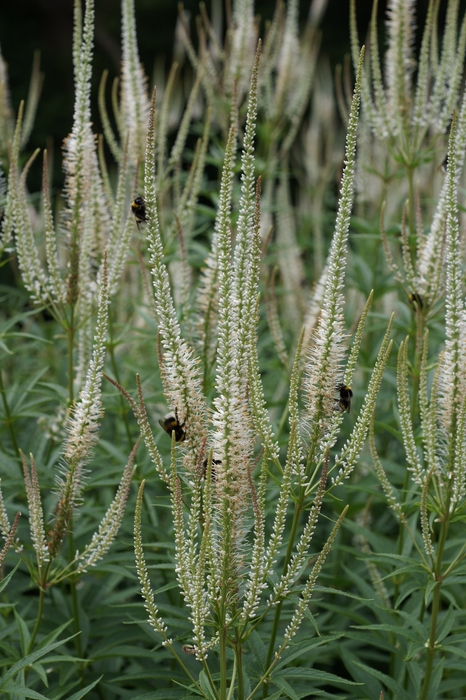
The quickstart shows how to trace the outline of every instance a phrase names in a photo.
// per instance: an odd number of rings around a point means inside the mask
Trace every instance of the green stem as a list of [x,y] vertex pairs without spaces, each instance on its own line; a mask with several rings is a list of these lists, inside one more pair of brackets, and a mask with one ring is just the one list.
[[[227,698],[227,700],[233,700],[234,696],[234,692],[236,677],[236,671],[237,661],[236,652],[235,654],[234,661],[231,680],[230,682],[230,686]],[[244,695],[241,695],[241,699],[243,700]]]
[[[75,639],[76,653],[78,658],[82,659],[82,652],[81,633],[77,592],[76,580],[71,575],[70,580],[70,585],[72,604],[74,630],[76,634]],[[71,562],[75,556],[75,551],[72,522],[70,523],[68,535],[69,549],[69,556]],[[81,677],[83,672],[81,667],[80,671]]]
[[[111,364],[115,379],[120,385],[121,383],[114,351],[115,347],[113,329],[113,322],[112,315],[109,313],[109,320],[108,324],[110,340],[107,346],[109,351]],[[125,427],[127,437],[130,451],[134,444],[131,432],[128,416],[128,410],[127,405],[122,395],[119,393],[119,397],[121,409],[121,413]]]
[[415,238],[416,234],[415,223],[415,203],[414,180],[414,168],[411,166],[407,166],[407,170],[409,187],[409,205],[408,209],[409,225],[409,234],[410,250],[412,255],[416,255],[416,249]]
[[40,625],[43,613],[45,593],[44,589],[40,587],[39,596],[39,600],[37,616],[35,625],[30,640],[27,652],[28,656],[32,651],[33,647]]
[[415,332],[416,336],[413,369],[412,374],[413,382],[411,404],[411,419],[414,423],[416,416],[418,404],[420,376],[420,369],[422,353],[423,339],[426,324],[426,320],[424,311],[416,307],[415,316]]
[[[32,652],[42,619],[44,607],[46,584],[51,565],[51,562],[49,562],[42,577],[39,568],[39,599],[38,610],[35,625],[30,640],[27,651],[27,656]],[[25,669],[25,677],[27,677],[30,667]]]
[[69,405],[71,406],[74,401],[74,378],[73,361],[74,339],[75,332],[74,321],[74,305],[71,305],[70,319],[67,331],[68,347],[68,383]]
[[[210,671],[207,661],[204,659],[202,662],[203,668],[209,682],[214,698],[218,698],[218,694],[213,680]],[[197,683],[194,680],[195,686],[199,687]],[[178,656],[176,658],[179,660]]]
[[[285,574],[292,556],[294,542],[298,526],[304,498],[304,489],[301,489],[299,499],[295,506],[294,514],[287,549],[283,566],[282,573]],[[266,660],[265,667],[268,668],[271,663],[276,641],[283,603],[281,600],[276,607]],[[263,688],[263,698],[267,698],[269,684],[265,681]]]
[[440,609],[440,599],[441,585],[444,578],[441,573],[444,549],[446,542],[449,525],[448,513],[449,509],[449,499],[447,499],[447,506],[445,510],[446,518],[442,523],[439,541],[436,568],[435,573],[436,583],[433,594],[432,611],[431,616],[430,633],[427,648],[427,658],[423,684],[419,700],[425,700],[429,697],[430,683],[434,665],[435,655],[438,649],[436,643],[438,614]]
[[227,657],[226,653],[227,645],[227,630],[225,626],[223,626],[220,633],[220,700],[226,700],[227,694]]
[[2,372],[0,369],[0,391],[5,411],[6,421],[10,435],[13,445],[14,451],[20,467],[21,477],[22,475],[22,468],[20,456],[19,447],[14,428],[14,421],[10,409],[3,381]]
[[235,655],[237,668],[238,682],[238,693],[237,700],[244,700],[244,685],[243,681],[242,658],[242,649],[241,638],[237,637],[235,648]]

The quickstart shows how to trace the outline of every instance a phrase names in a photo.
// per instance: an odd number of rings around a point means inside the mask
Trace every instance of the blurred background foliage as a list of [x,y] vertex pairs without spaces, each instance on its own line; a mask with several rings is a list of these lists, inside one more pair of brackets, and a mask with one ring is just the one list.
[[[71,51],[73,24],[73,3],[69,0],[19,0],[0,3],[0,46],[8,68],[13,109],[17,110],[20,101],[27,96],[34,52],[39,50],[44,80],[40,104],[27,150],[31,152],[37,147],[55,150],[53,186],[58,189],[63,183],[60,152],[63,137],[68,132],[72,119],[74,92]],[[135,7],[140,58],[152,87],[155,75],[167,74],[173,61],[174,37],[178,14],[178,3],[173,0],[135,0]],[[105,69],[109,70],[109,84],[120,72],[121,57],[120,40],[121,19],[119,3],[115,0],[100,0],[96,5],[96,20],[93,74],[94,133],[102,132],[97,105],[97,92],[102,73]],[[320,60],[329,62],[332,72],[337,64],[342,64],[349,51],[349,0],[329,0],[321,24],[322,38]],[[362,0],[357,3],[359,35],[363,38],[369,26],[372,6],[371,0]],[[274,14],[275,0],[257,0],[256,13],[261,19],[262,30]],[[195,43],[194,21],[199,12],[199,0],[188,0],[182,4],[191,18],[192,35]],[[418,25],[423,27],[428,1],[421,0],[417,4]],[[300,2],[300,18],[302,25],[307,17],[310,2]],[[383,34],[385,4],[379,3],[378,13],[380,33]],[[35,191],[40,185],[39,175],[31,173],[31,190]],[[444,7],[440,7],[439,26],[442,27]],[[211,2],[204,3],[211,17]]]

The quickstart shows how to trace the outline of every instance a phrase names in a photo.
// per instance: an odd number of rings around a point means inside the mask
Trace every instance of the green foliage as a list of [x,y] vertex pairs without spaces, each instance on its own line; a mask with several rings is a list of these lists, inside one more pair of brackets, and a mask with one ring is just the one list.
[[[38,154],[25,152],[42,84],[36,59],[28,98],[13,118],[5,62],[0,58],[0,271],[0,536],[0,692],[11,698],[187,699],[325,698],[446,700],[465,697],[466,339],[463,214],[466,101],[462,89],[466,23],[456,0],[430,1],[417,59],[414,0],[388,0],[387,53],[382,57],[374,2],[369,50],[360,52],[354,0],[350,20],[355,85],[348,72],[338,98],[345,125],[338,124],[329,70],[319,55],[318,19],[325,3],[313,1],[306,27],[299,28],[298,0],[278,5],[272,23],[258,32],[252,0],[233,1],[226,37],[201,4],[197,41],[191,36],[187,15],[181,9],[176,49],[188,62],[173,66],[162,89],[151,93],[139,59],[134,2],[122,0],[122,75],[114,82],[109,110],[105,72],[98,95],[105,140],[93,134],[91,102],[94,2],[76,0],[73,51],[76,108],[64,146],[65,187],[62,199],[49,195],[47,154],[42,161],[42,195],[28,192],[27,177]],[[143,196],[143,213],[136,223],[130,204]],[[439,35],[439,5],[447,10],[443,35]]]

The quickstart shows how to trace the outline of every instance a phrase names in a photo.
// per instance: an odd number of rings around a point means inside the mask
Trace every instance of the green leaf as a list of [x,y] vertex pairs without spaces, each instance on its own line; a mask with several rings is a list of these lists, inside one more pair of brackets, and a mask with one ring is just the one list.
[[273,681],[275,685],[281,688],[284,693],[286,697],[290,698],[293,700],[300,700],[300,696],[296,694],[292,687],[284,678],[274,677]]
[[323,638],[321,637],[317,638],[310,643],[306,640],[299,644],[293,646],[285,651],[283,657],[275,667],[277,670],[282,668],[293,660],[317,648],[339,639],[345,635],[342,633],[340,634],[333,635]]
[[13,576],[17,570],[20,564],[20,562],[18,562],[15,567],[0,583],[0,592],[2,592],[7,586],[11,580]]
[[11,667],[0,681],[0,689],[3,689],[7,682],[11,679],[18,673],[29,665],[33,665],[35,661],[49,653],[58,647],[66,643],[77,635],[73,635],[65,639],[54,643],[36,651],[23,658]]
[[50,632],[50,634],[43,638],[39,644],[39,648],[44,647],[54,642],[61,633],[71,624],[72,620],[68,620],[68,621],[59,626]]
[[449,634],[454,624],[457,620],[457,613],[452,606],[447,610],[445,614],[441,616],[439,622],[437,632],[437,641],[442,642]]
[[25,622],[15,608],[14,613],[15,617],[19,631],[22,651],[23,655],[26,654],[29,647],[30,638],[30,634],[27,626]]
[[202,670],[199,675],[199,683],[206,697],[212,699],[210,700],[215,700],[215,696],[213,692],[206,672]]
[[389,676],[360,662],[355,662],[355,664],[365,671],[381,681],[392,691],[396,700],[413,700],[411,696],[404,690],[402,686]]
[[288,668],[283,670],[278,674],[271,674],[275,683],[277,677],[278,678],[283,677],[288,678],[303,679],[321,682],[326,682],[354,686],[362,685],[362,684],[342,678],[334,674],[317,669],[296,667],[297,668]]
[[313,590],[316,592],[332,593],[336,595],[347,597],[351,598],[357,601],[366,602],[368,601],[368,599],[348,592],[336,589],[329,587],[319,586],[315,586]]
[[248,639],[249,646],[257,663],[256,667],[260,676],[265,669],[265,664],[267,653],[267,651],[262,639],[255,629],[250,635]]
[[48,700],[47,697],[33,690],[29,689],[25,687],[14,685],[13,683],[9,683],[4,687],[2,688],[3,692],[7,694],[11,697],[27,698],[31,698],[35,700]]
[[84,688],[75,693],[66,700],[79,700],[83,697],[99,683],[103,676],[98,677],[95,681]]

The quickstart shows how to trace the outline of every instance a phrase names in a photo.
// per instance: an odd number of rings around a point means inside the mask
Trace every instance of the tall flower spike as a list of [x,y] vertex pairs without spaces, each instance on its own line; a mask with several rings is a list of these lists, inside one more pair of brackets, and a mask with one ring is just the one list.
[[[427,301],[433,302],[443,293],[445,282],[445,231],[446,205],[449,183],[448,177],[446,177],[442,186],[430,231],[423,246],[419,251],[417,268],[419,277],[418,292],[426,296]],[[466,153],[466,91],[463,96],[460,112],[457,119],[454,150],[456,155],[456,183],[458,183],[461,174]],[[449,162],[448,170],[449,174],[454,166]]]
[[391,351],[393,342],[389,338],[394,318],[394,314],[392,314],[379,351],[374,369],[371,376],[362,408],[357,419],[350,438],[341,451],[340,455],[335,458],[335,462],[332,471],[339,467],[338,476],[332,479],[333,485],[338,485],[351,474],[361,453],[366,438],[386,364]]
[[85,384],[78,401],[74,406],[68,424],[68,437],[66,442],[64,455],[65,467],[60,482],[55,526],[52,532],[49,547],[52,557],[56,554],[65,534],[83,484],[83,470],[91,455],[93,447],[97,441],[100,418],[102,414],[101,397],[101,381],[106,349],[106,338],[108,322],[108,293],[107,262],[105,256],[102,265],[99,287],[99,306],[92,358],[87,373]]
[[[18,160],[20,149],[20,141],[24,109],[24,101],[21,101],[19,108],[12,142],[10,147],[9,141],[5,145],[5,150],[10,154],[9,161],[10,168],[8,176],[8,182],[6,203],[3,218],[1,224],[0,247],[0,251],[3,251],[6,246],[11,240],[14,228],[14,216],[17,206],[17,198]],[[1,78],[3,60],[0,53],[0,80]],[[2,96],[0,91],[0,108],[2,108]]]
[[[462,411],[466,387],[466,329],[462,279],[457,196],[457,182],[458,156],[455,149],[456,113],[454,113],[451,126],[448,155],[449,159],[449,166],[447,174],[447,186],[446,209],[447,213],[446,232],[447,255],[446,274],[446,336],[444,357],[440,377],[440,408],[439,415],[443,434],[446,441],[446,453],[449,470],[453,469],[456,455],[464,450],[464,444],[458,442],[464,429]],[[457,473],[453,472],[454,485],[453,492],[453,501],[458,501],[464,493],[466,484],[464,471],[461,467]]]
[[[244,339],[244,346],[243,355],[248,357],[247,377],[249,384],[249,401],[252,418],[256,433],[260,435],[266,454],[269,458],[277,460],[279,453],[279,447],[274,435],[265,402],[259,364],[257,345],[257,334],[256,330],[258,313],[258,297],[257,292],[259,273],[260,250],[259,246],[260,234],[260,201],[261,181],[259,177],[256,189],[256,203],[250,253],[250,267],[245,288],[243,294],[247,301],[246,306],[250,315],[248,320],[247,335]],[[254,298],[257,298],[256,308],[251,305]],[[242,366],[238,360],[238,369]]]
[[265,582],[266,574],[264,567],[265,556],[265,507],[267,472],[267,460],[263,459],[259,489],[254,509],[254,538],[253,549],[251,559],[249,579],[244,594],[244,602],[241,614],[241,623],[246,625],[248,620],[254,616],[260,603],[260,596],[261,592],[266,586]]
[[[14,520],[13,525],[5,540],[5,544],[0,554],[0,566],[2,566],[7,554],[9,549],[12,545],[17,528],[18,523],[21,513],[17,512]],[[16,552],[21,550],[16,546]]]
[[398,356],[397,378],[398,400],[401,428],[403,436],[403,440],[409,465],[408,469],[412,472],[414,481],[421,487],[425,481],[425,471],[421,464],[417,451],[415,442],[413,425],[410,410],[410,404],[408,390],[408,338],[400,345]]
[[121,103],[121,120],[124,133],[119,134],[123,142],[129,134],[129,141],[128,152],[131,163],[134,165],[144,157],[145,136],[149,117],[150,104],[147,92],[147,80],[140,62],[138,53],[134,9],[134,0],[122,0],[122,43],[123,47],[122,58]]
[[309,558],[309,548],[317,523],[325,493],[328,471],[328,456],[323,466],[317,491],[311,509],[310,507],[308,518],[297,544],[296,549],[285,571],[275,585],[269,600],[269,605],[274,604],[285,597],[290,591],[307,559]]
[[217,367],[215,409],[212,421],[215,427],[213,452],[222,461],[217,475],[217,491],[221,507],[218,517],[220,521],[219,528],[221,540],[221,567],[223,583],[221,593],[224,604],[237,576],[238,556],[237,543],[242,535],[241,525],[248,491],[247,466],[252,446],[245,396],[239,385],[239,376],[237,364],[238,350],[237,330],[238,326],[237,304],[231,272],[231,256],[230,213],[233,170],[233,156],[234,130],[232,127],[228,140],[222,174],[217,222],[218,226],[218,277],[219,291]]
[[129,139],[128,136],[125,141],[125,145],[119,165],[118,182],[114,209],[112,219],[112,228],[108,244],[109,254],[109,297],[111,297],[117,292],[119,279],[123,271],[124,264],[130,247],[129,245],[134,226],[133,218],[131,213],[127,211],[126,189],[129,172],[129,161],[128,157]]
[[249,79],[254,52],[254,48],[256,41],[256,32],[254,20],[254,4],[253,0],[235,0],[233,8],[233,25],[231,35],[231,49],[227,71],[227,92],[231,94],[235,82],[237,81],[238,96],[240,96],[246,91]]
[[141,529],[141,523],[142,503],[145,483],[144,479],[141,483],[138,494],[135,513],[134,530],[134,544],[136,563],[136,568],[141,588],[141,594],[144,600],[144,606],[149,616],[148,620],[150,625],[167,641],[166,634],[167,628],[163,620],[160,616],[156,605],[150,582],[146,563],[145,563]]
[[343,287],[346,264],[346,254],[353,194],[353,186],[355,162],[356,140],[364,50],[361,50],[356,82],[349,120],[345,154],[345,166],[341,184],[335,231],[328,260],[328,269],[322,310],[314,336],[314,342],[305,365],[306,393],[305,421],[313,443],[321,438],[329,428],[334,414],[336,387],[341,379],[342,365],[346,350],[343,314],[342,310],[344,301],[341,291]]
[[386,55],[387,101],[388,116],[391,130],[393,134],[399,133],[403,128],[402,120],[407,117],[407,107],[410,101],[410,88],[411,76],[415,67],[415,62],[413,54],[415,11],[415,0],[390,0],[387,9],[388,48]]
[[275,92],[276,108],[278,114],[282,110],[287,99],[293,81],[292,80],[298,63],[299,53],[299,4],[298,0],[290,0],[287,4],[286,11],[285,25],[278,63],[278,72]]
[[51,299],[57,303],[61,304],[65,303],[66,293],[66,286],[61,276],[59,262],[56,236],[53,219],[49,188],[48,175],[47,151],[44,151],[43,162],[42,192],[43,202],[46,253],[47,264],[49,276],[48,285]]
[[[351,386],[353,376],[355,371],[365,324],[372,300],[373,292],[371,291],[359,321],[357,329],[351,348],[345,371],[343,384]],[[330,427],[324,439],[319,446],[319,461],[322,461],[336,442],[343,416],[342,412],[335,410]],[[368,412],[371,408],[366,396],[363,412],[365,419],[361,424],[359,415],[357,425],[360,429],[365,426],[361,432],[354,430],[352,434],[352,440],[359,432],[359,440],[364,440],[367,429]],[[386,348],[384,343],[382,352],[385,352]],[[373,401],[377,393],[373,394]],[[392,320],[389,325],[389,330],[391,327]],[[382,379],[380,374],[379,380]]]
[[82,553],[77,555],[76,559],[79,563],[76,569],[76,573],[83,573],[90,567],[95,566],[100,559],[106,554],[115,538],[118,533],[125,511],[130,489],[132,478],[134,474],[133,464],[139,444],[139,438],[130,455],[126,465],[115,497],[101,521],[98,529],[94,534],[90,544],[86,547]]
[[32,454],[30,455],[31,463],[31,474],[29,471],[25,455],[21,453],[26,494],[28,502],[30,530],[39,570],[40,570],[45,563],[49,561],[50,557],[45,534],[43,512],[41,500],[40,491],[37,475],[36,465]]
[[92,67],[92,53],[94,26],[94,0],[87,0],[84,19],[84,25],[81,33],[81,11],[80,0],[75,1],[75,25],[73,53],[75,78],[75,102],[72,132],[64,141],[64,153],[65,189],[67,205],[64,212],[64,219],[68,230],[69,242],[69,268],[67,302],[75,305],[79,295],[80,240],[82,235],[85,208],[90,188],[91,155],[94,148],[94,142],[91,127],[90,95]]
[[428,469],[434,469],[434,474],[441,481],[440,463],[437,454],[437,442],[436,407],[438,391],[438,382],[440,371],[440,365],[438,365],[433,384],[429,402],[427,390],[428,348],[428,330],[426,330],[424,337],[420,372],[419,395],[420,419],[421,419],[424,454],[424,459]]
[[6,540],[10,531],[10,524],[3,497],[3,494],[1,486],[1,479],[0,482],[0,531],[2,536],[4,540]]
[[26,189],[26,180],[30,168],[39,151],[37,149],[26,164],[20,178],[15,177],[17,164],[11,161],[10,167],[13,174],[12,190],[11,195],[15,205],[15,209],[13,213],[16,245],[19,265],[25,286],[35,303],[43,303],[48,297],[48,280],[42,265],[37,248],[35,244],[34,235],[28,212],[28,205]]
[[177,410],[181,422],[185,424],[186,443],[191,456],[190,466],[193,468],[202,445],[207,438],[206,421],[207,411],[205,401],[201,391],[201,382],[199,372],[199,364],[193,356],[193,352],[182,338],[171,294],[167,269],[163,261],[163,247],[160,234],[158,215],[154,169],[155,155],[155,98],[156,94],[154,90],[151,106],[147,138],[145,168],[145,195],[147,219],[147,237],[149,245],[150,260],[157,317],[163,350],[164,369],[163,374],[164,390],[172,410]]
[[[206,359],[206,365],[213,362],[215,350],[215,344],[212,337],[217,321],[218,287],[218,242],[220,227],[220,218],[222,214],[222,209],[220,206],[217,211],[210,251],[205,261],[205,266],[202,272],[197,294],[197,306],[200,314],[198,331],[203,348],[203,354]],[[238,107],[236,97],[236,92],[233,93],[230,119],[230,125],[233,131],[232,157],[234,162],[237,140]]]
[[255,327],[255,316],[254,312],[256,300],[258,281],[257,251],[251,252],[255,242],[255,204],[254,141],[257,113],[257,85],[261,47],[259,40],[253,67],[250,87],[241,165],[242,169],[241,182],[241,192],[234,258],[234,286],[231,292],[237,299],[238,329],[238,371],[241,381],[246,380],[248,369],[248,347],[251,340],[251,325]]
[[285,630],[283,644],[276,654],[276,659],[283,652],[297,632],[307,609],[314,588],[318,577],[328,555],[343,520],[348,510],[349,506],[348,504],[342,512],[334,526],[327,540],[317,558],[310,575],[302,591],[300,599],[292,618]]

